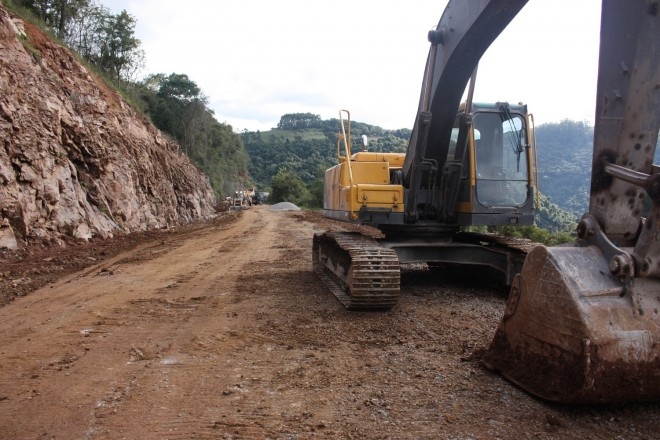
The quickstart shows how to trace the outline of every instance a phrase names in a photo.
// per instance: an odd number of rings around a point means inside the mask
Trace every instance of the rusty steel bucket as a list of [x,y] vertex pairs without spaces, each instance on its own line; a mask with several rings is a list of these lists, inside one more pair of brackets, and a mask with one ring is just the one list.
[[653,278],[641,278],[625,282],[612,275],[607,260],[596,246],[578,247],[548,247],[538,246],[527,255],[522,271],[514,280],[504,315],[489,349],[484,356],[485,363],[525,390],[545,400],[563,403],[615,403],[660,400],[660,280]]

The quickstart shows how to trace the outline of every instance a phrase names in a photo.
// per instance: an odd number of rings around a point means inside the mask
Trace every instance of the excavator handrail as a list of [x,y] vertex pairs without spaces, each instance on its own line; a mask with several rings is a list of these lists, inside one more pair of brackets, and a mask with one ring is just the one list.
[[[353,179],[350,155],[351,157],[350,124],[350,112],[344,109],[340,109],[339,114],[341,132],[338,138],[337,155],[341,164],[342,160],[340,152],[340,146],[343,141],[345,156],[344,161],[346,164],[348,172],[349,183],[348,188],[353,187]],[[354,202],[352,197],[349,197],[348,204],[349,202],[349,211],[351,216],[354,217]],[[347,116],[348,136],[347,135],[343,116],[344,112]],[[340,188],[342,187],[340,183]]]
[[[340,128],[341,131],[338,137],[337,150],[337,156],[340,161],[343,159],[349,159],[350,157],[351,146],[350,143],[350,111],[343,109],[339,110]],[[348,136],[346,136],[346,130],[344,124],[344,120],[343,113],[346,113],[347,117],[348,132]],[[345,156],[341,156],[341,145],[343,141],[344,146]]]

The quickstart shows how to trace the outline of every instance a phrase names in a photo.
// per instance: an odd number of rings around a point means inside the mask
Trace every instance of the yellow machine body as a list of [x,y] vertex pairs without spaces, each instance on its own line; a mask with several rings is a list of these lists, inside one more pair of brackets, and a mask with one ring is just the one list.
[[358,212],[361,208],[385,210],[396,213],[403,213],[403,199],[404,195],[403,186],[390,183],[390,176],[392,171],[400,170],[405,155],[397,153],[385,153],[359,152],[352,155],[348,161],[345,156],[340,159],[340,163],[326,171],[325,175],[324,196],[324,210],[339,212],[338,216],[357,221]]
[[[346,109],[340,112],[341,128],[337,149],[338,164],[326,171],[324,183],[324,215],[338,220],[368,224],[381,228],[409,223],[406,219],[406,206],[416,217],[414,222],[425,227],[440,225],[444,230],[471,225],[531,225],[538,200],[535,140],[533,118],[522,105],[506,106],[508,118],[502,114],[503,103],[493,104],[473,104],[474,111],[468,115],[476,124],[467,128],[464,151],[460,153],[457,147],[459,136],[459,119],[467,114],[463,105],[459,111],[447,155],[447,176],[455,180],[453,198],[445,195],[451,191],[429,186],[419,191],[427,191],[421,198],[425,201],[411,203],[412,193],[406,190],[399,177],[407,154],[363,151],[351,154],[350,114]],[[440,211],[451,213],[442,218],[435,213]],[[425,219],[421,213],[426,210],[431,212]],[[516,142],[520,145],[519,151],[513,146]]]

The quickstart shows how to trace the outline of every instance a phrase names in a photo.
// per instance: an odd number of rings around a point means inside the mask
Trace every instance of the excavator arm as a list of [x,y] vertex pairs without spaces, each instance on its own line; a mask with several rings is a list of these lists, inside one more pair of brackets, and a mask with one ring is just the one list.
[[441,168],[446,159],[452,129],[463,93],[470,78],[483,54],[502,31],[526,4],[528,0],[450,0],[435,30],[429,32],[430,49],[424,74],[418,112],[402,170],[405,187],[410,187],[415,175],[420,169],[420,163],[424,160],[434,161]]
[[[660,72],[657,61],[660,57],[660,4],[656,1],[640,1],[623,8],[616,2],[603,1],[599,71],[597,95],[591,193],[589,214],[610,241],[619,246],[637,245],[633,254],[633,269],[639,275],[651,273],[660,276],[660,248],[655,238],[660,227],[658,205],[660,201],[660,171],[652,165],[660,126]],[[640,222],[647,194],[654,203],[648,219],[643,226]]]

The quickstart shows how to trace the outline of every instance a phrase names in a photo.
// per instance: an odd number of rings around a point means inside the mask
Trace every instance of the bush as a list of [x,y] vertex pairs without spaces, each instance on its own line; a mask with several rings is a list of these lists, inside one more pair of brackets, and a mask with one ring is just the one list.
[[273,179],[272,186],[271,203],[290,202],[300,206],[308,206],[311,201],[311,195],[304,182],[294,173],[283,168],[280,168]]

